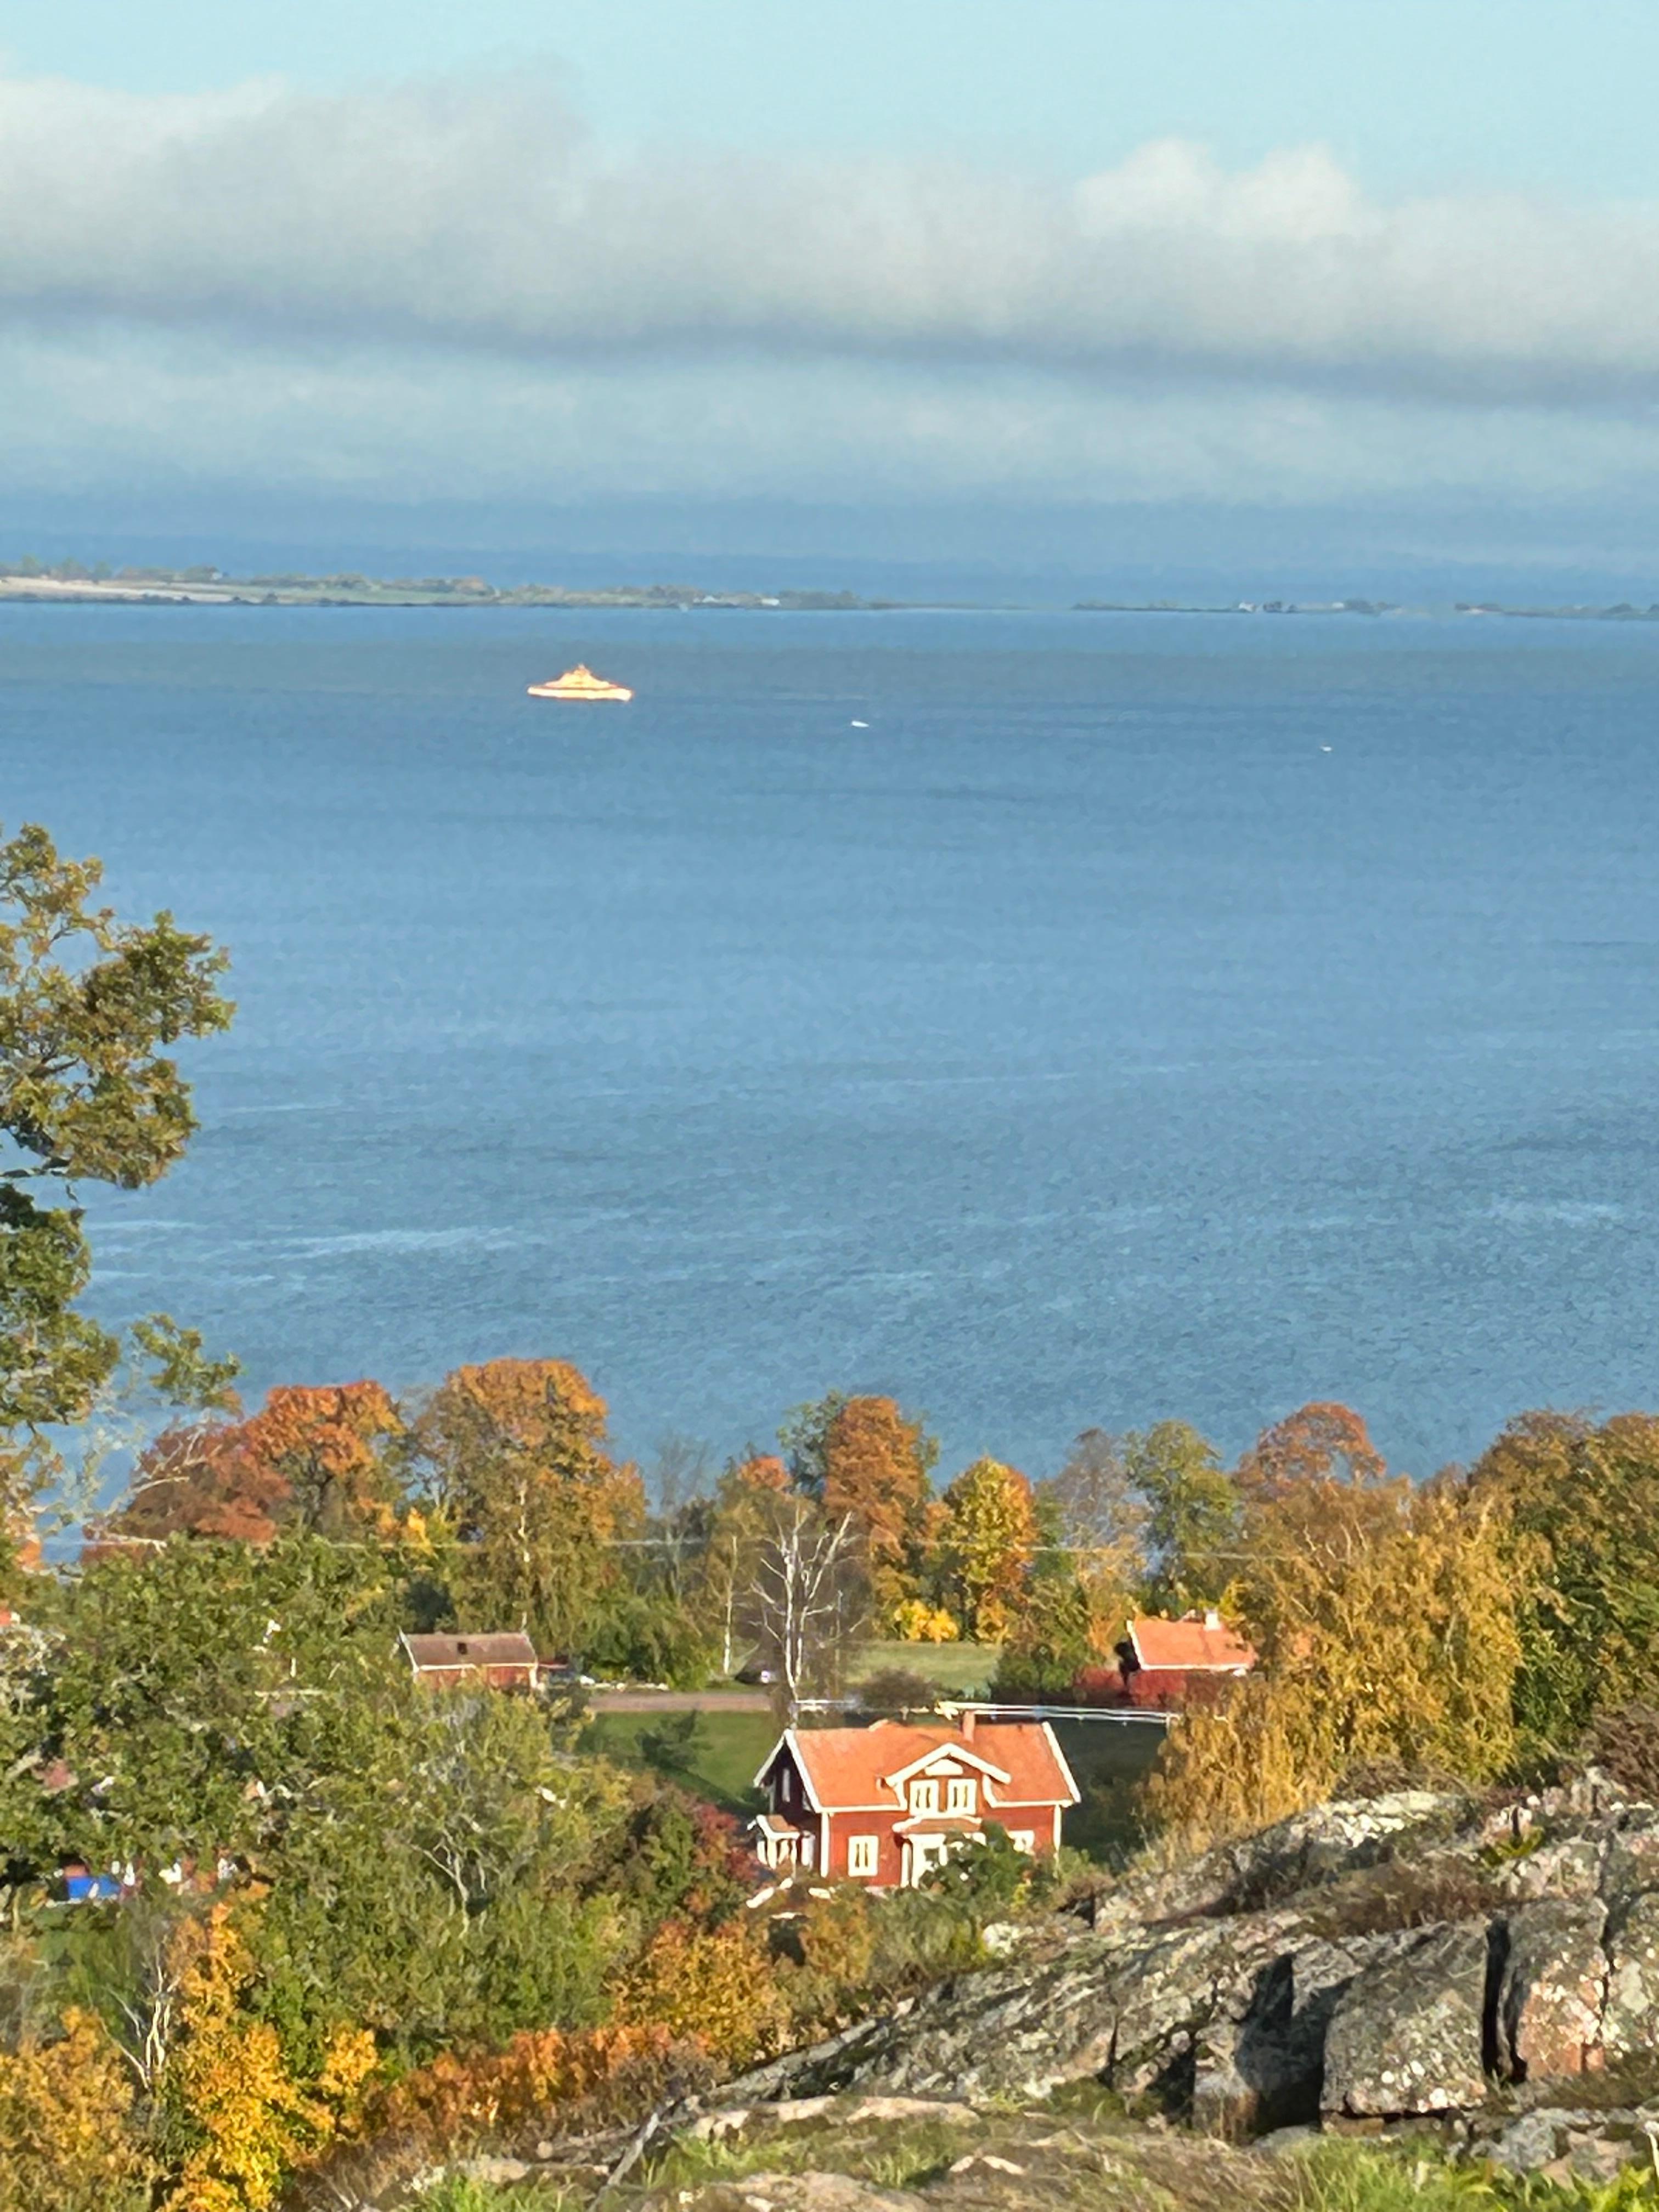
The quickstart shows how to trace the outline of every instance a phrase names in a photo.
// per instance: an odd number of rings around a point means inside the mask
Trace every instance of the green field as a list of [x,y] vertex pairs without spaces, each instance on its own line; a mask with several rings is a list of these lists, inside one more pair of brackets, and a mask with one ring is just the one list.
[[1000,1656],[1000,1645],[953,1643],[935,1644],[876,1640],[862,1646],[848,1667],[848,1681],[854,1685],[877,1671],[897,1668],[920,1675],[947,1692],[958,1694],[985,1690],[995,1672]]
[[[763,1801],[751,1789],[752,1779],[777,1737],[778,1725],[769,1712],[748,1711],[728,1712],[715,1711],[701,1712],[696,1736],[698,1752],[684,1773],[667,1771],[665,1777],[729,1812],[746,1814],[758,1809]],[[639,1739],[647,1731],[662,1729],[667,1717],[640,1711],[596,1715],[585,1740],[591,1749],[623,1765],[647,1765]]]
[[1139,1787],[1155,1762],[1164,1740],[1164,1730],[1146,1724],[1103,1720],[1054,1722],[1054,1732],[1082,1794],[1082,1802],[1065,1816],[1065,1844],[1106,1863],[1119,1863],[1139,1839]]

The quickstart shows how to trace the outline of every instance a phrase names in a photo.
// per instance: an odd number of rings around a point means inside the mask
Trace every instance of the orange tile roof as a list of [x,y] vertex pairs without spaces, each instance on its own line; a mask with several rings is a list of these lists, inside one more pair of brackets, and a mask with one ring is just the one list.
[[920,1726],[883,1722],[867,1727],[791,1730],[769,1756],[757,1781],[769,1773],[781,1751],[790,1747],[818,1809],[827,1812],[859,1808],[908,1809],[889,1778],[945,1752],[994,1771],[989,1783],[996,1801],[1011,1805],[1068,1805],[1079,1802],[1079,1793],[1050,1729],[1043,1723],[976,1723],[971,1736],[949,1725]]
[[1142,1668],[1237,1673],[1249,1670],[1256,1662],[1256,1652],[1238,1633],[1213,1615],[1170,1620],[1154,1617],[1136,1618],[1128,1624],[1128,1637]]

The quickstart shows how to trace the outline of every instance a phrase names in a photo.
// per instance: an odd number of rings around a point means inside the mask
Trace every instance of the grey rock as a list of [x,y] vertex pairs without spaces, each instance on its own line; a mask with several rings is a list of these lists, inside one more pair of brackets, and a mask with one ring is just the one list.
[[1491,2162],[1516,2173],[1534,2172],[1551,2163],[1558,2155],[1569,2116],[1559,2111],[1541,2109],[1526,2113],[1508,2127],[1486,2153]]
[[1326,2112],[1356,2117],[1386,2117],[1458,2110],[1479,2104],[1486,2091],[1481,2054],[1488,1940],[1485,1923],[1463,1923],[1430,1929],[1360,1971],[1337,1999],[1326,2038],[1322,2103]]
[[1622,1912],[1615,1915],[1607,1940],[1610,1962],[1601,2027],[1602,2043],[1610,2059],[1652,2050],[1659,2042],[1659,1893],[1649,1892],[1638,1895]]
[[1515,2081],[1570,2076],[1599,2069],[1603,2063],[1602,2015],[1607,1990],[1607,1956],[1602,1946],[1607,1910],[1598,1898],[1551,1898],[1521,1906],[1507,1917],[1507,1941],[1496,2007],[1497,2055],[1501,2071]]

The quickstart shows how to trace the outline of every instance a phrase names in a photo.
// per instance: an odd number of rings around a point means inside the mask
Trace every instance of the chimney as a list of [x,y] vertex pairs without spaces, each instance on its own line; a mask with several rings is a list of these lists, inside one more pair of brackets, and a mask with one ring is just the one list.
[[1221,1617],[1218,1610],[1207,1607],[1204,1614],[1204,1625],[1206,1630],[1218,1631],[1222,1627]]
[[961,1731],[965,1741],[972,1742],[974,1736],[976,1716],[973,1709],[969,1709],[961,1715]]

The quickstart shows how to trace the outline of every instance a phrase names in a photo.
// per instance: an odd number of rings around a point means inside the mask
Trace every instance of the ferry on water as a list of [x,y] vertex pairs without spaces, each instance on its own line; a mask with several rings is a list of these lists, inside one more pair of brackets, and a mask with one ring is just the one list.
[[631,689],[599,678],[585,665],[579,665],[555,679],[527,688],[531,697],[586,701],[630,701],[634,695]]

